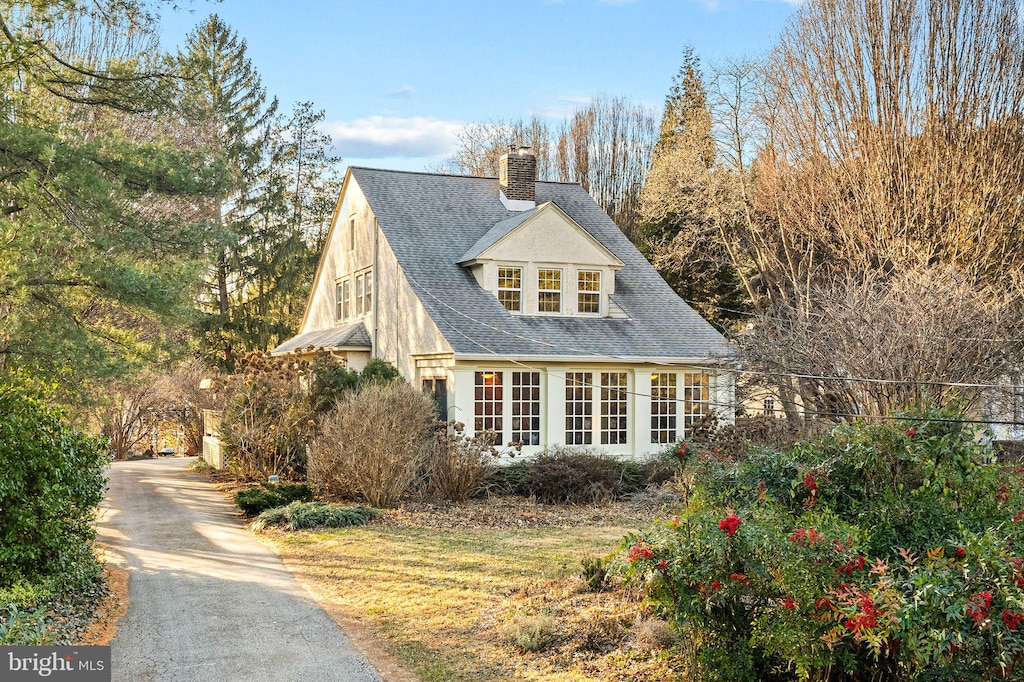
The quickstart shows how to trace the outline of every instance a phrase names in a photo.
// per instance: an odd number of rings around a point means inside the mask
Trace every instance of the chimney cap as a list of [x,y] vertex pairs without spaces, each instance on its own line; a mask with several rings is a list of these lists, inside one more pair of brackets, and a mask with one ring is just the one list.
[[533,149],[531,145],[521,144],[509,144],[507,154],[511,155],[516,154],[522,156],[529,155],[533,155]]

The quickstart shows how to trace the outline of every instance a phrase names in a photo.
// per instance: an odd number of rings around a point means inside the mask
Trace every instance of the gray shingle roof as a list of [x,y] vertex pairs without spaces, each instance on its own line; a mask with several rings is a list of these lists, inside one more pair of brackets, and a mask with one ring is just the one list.
[[498,222],[470,247],[471,248],[456,261],[459,263],[465,263],[477,257],[536,213],[539,207],[534,208],[519,212]]
[[506,211],[500,199],[497,179],[393,171],[356,167],[350,169],[367,199],[410,284],[443,335],[458,354],[495,354],[501,356],[587,356],[617,358],[708,358],[731,354],[731,349],[724,337],[680,299],[579,184],[537,182],[536,203],[555,201],[560,208],[625,264],[615,275],[615,299],[630,319],[512,315],[491,294],[480,287],[471,272],[457,263],[503,221],[522,221],[523,213]]
[[371,340],[363,321],[357,321],[346,325],[304,333],[291,338],[272,350],[272,354],[281,354],[293,351],[305,349],[309,347],[330,349],[343,348],[360,348],[365,347],[368,351],[371,346]]

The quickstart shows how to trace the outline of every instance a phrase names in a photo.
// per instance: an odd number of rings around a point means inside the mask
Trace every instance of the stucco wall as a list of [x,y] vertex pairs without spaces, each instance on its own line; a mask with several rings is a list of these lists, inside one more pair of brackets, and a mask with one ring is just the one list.
[[[400,268],[394,253],[378,226],[363,193],[354,177],[349,176],[339,204],[304,323],[300,333],[330,328],[340,323],[336,320],[336,284],[341,280],[367,268],[374,268],[374,309],[358,318],[364,322],[371,338],[378,341],[372,355],[392,362],[408,380],[418,382],[414,355],[444,353],[450,354],[452,350],[411,289]],[[371,356],[349,352],[349,365],[356,369],[363,367]],[[349,221],[355,218],[354,249],[349,249]],[[376,240],[376,265],[373,260]]]

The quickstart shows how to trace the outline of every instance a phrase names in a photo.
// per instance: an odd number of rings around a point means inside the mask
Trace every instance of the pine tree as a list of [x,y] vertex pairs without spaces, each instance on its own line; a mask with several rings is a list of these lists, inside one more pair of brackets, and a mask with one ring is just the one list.
[[727,322],[745,307],[745,294],[732,263],[722,231],[722,221],[730,218],[721,212],[722,194],[728,194],[728,187],[723,186],[724,175],[715,173],[716,151],[700,60],[692,48],[684,49],[683,62],[666,97],[659,137],[642,196],[644,222],[639,246],[674,290],[707,318],[717,322]]
[[256,241],[253,234],[267,198],[261,178],[266,150],[277,110],[277,99],[268,100],[260,78],[247,55],[247,44],[216,15],[212,15],[187,36],[185,50],[179,59],[187,80],[181,100],[187,115],[209,130],[217,143],[217,155],[229,170],[230,181],[221,195],[207,205],[207,224],[215,238],[209,287],[202,299],[204,307],[200,312],[199,327],[202,350],[210,360],[230,369],[238,353],[247,349],[249,343],[239,331],[244,327],[244,308],[241,304],[248,292],[246,269],[247,253]]
[[141,4],[127,0],[84,2],[14,2],[0,1],[0,302],[0,368],[19,368],[81,386],[82,377],[116,374],[159,349],[163,324],[191,304],[187,294],[203,248],[191,208],[219,187],[220,167],[206,157],[201,140],[191,139],[169,110],[174,70],[159,52],[153,22]]

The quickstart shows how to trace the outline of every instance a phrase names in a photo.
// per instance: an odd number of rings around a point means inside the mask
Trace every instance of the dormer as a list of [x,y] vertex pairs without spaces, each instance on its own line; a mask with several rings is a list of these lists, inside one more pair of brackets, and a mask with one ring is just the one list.
[[623,267],[623,262],[553,202],[546,202],[497,223],[460,258],[459,265],[470,269],[481,287],[489,291],[513,314],[592,317],[607,317],[611,309],[610,295],[614,293],[614,274]]

